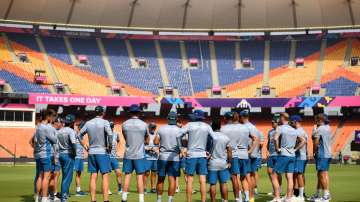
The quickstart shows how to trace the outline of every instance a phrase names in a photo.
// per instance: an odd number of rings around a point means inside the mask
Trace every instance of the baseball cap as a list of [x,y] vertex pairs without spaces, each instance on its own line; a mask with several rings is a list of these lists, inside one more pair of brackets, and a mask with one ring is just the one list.
[[231,119],[233,117],[233,113],[230,111],[229,111],[225,113],[224,116],[226,119]]
[[302,121],[302,120],[301,116],[297,115],[293,115],[291,116],[290,117],[290,121],[293,122],[298,122]]
[[170,111],[168,115],[168,123],[171,125],[175,125],[177,120],[177,113],[173,111]]
[[278,123],[280,119],[280,114],[274,114],[274,117],[273,115],[272,121]]
[[95,112],[98,113],[103,113],[105,111],[104,107],[100,106],[96,106],[95,108]]
[[193,113],[196,120],[204,120],[205,118],[205,114],[202,110],[198,109],[193,112]]
[[140,106],[136,104],[132,104],[129,108],[129,112],[134,112],[132,113],[136,112],[135,113],[137,112],[141,112],[142,111],[140,107],[138,107]]
[[248,115],[249,117],[250,111],[249,109],[245,109],[240,112],[240,116],[247,117]]
[[65,123],[70,124],[74,122],[75,120],[75,116],[73,114],[69,114],[67,115],[66,115],[65,119]]

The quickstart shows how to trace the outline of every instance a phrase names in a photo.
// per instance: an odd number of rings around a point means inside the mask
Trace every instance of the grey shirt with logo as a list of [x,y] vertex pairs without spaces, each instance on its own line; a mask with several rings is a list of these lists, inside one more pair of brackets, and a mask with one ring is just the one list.
[[36,159],[45,158],[50,158],[52,155],[52,149],[57,143],[56,130],[53,129],[51,125],[47,124],[40,123],[36,129],[34,137],[34,155]]
[[277,128],[277,132],[280,135],[274,138],[280,138],[280,155],[285,156],[291,157],[295,157],[295,148],[298,136],[299,137],[300,137],[299,133],[292,127],[290,125],[286,124],[280,126]]
[[247,159],[249,158],[248,151],[248,144],[250,140],[250,130],[246,125],[238,123],[233,123],[235,124],[227,124],[222,127],[220,131],[221,132],[230,139],[230,145],[232,149],[232,157],[235,158],[243,159]]
[[179,156],[181,145],[181,143],[182,129],[178,127],[175,125],[164,125],[159,128],[157,133],[158,133],[160,140],[160,151],[159,160],[170,161],[178,161],[180,160]]
[[57,139],[58,137],[59,153],[62,154],[75,154],[76,150],[76,146],[73,145],[76,145],[76,133],[72,128],[68,127],[64,127],[59,130],[58,129]]
[[299,136],[305,139],[305,143],[302,148],[299,149],[296,153],[296,159],[299,160],[307,160],[307,147],[308,135],[302,127],[298,128],[296,130]]

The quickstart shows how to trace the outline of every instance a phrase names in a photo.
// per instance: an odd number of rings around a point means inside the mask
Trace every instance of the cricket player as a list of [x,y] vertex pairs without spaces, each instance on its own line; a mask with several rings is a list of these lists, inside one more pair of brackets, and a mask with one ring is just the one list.
[[39,174],[37,186],[36,190],[37,192],[36,200],[39,201],[40,197],[42,202],[48,202],[48,193],[49,181],[51,173],[52,162],[51,155],[51,147],[57,144],[56,131],[51,128],[49,124],[53,122],[56,116],[56,111],[49,109],[41,112],[41,121],[36,130],[34,138],[34,151],[37,169]]
[[82,144],[82,139],[85,134],[87,134],[89,139],[89,146],[83,144],[84,148],[88,151],[88,170],[90,174],[90,183],[89,188],[92,202],[96,201],[96,180],[99,171],[102,176],[102,187],[103,201],[105,202],[109,201],[108,191],[109,189],[109,181],[108,176],[111,171],[109,152],[111,151],[112,132],[108,121],[103,119],[105,113],[105,109],[99,105],[95,109],[96,117],[86,122],[78,134]]
[[[110,158],[111,166],[112,170],[114,170],[116,176],[117,188],[117,193],[120,194],[122,193],[122,174],[119,165],[117,151],[117,146],[120,142],[120,138],[118,134],[114,131],[114,122],[110,121],[110,126],[113,133],[113,138],[111,143],[112,145],[112,149],[110,154]],[[109,189],[109,194],[111,194],[111,192]]]
[[[278,156],[278,154],[275,147],[275,139],[274,139],[277,127],[279,126],[280,118],[280,114],[275,114],[273,118],[272,119],[272,128],[268,133],[268,141],[267,148],[268,152],[267,165],[267,172],[273,188],[273,190],[270,194],[269,192],[268,195],[274,195],[275,191],[274,190],[274,186],[272,180],[272,176],[273,170],[276,164]],[[281,192],[282,176],[283,175],[278,175],[278,179],[280,192]]]
[[301,148],[305,144],[305,140],[294,128],[289,125],[289,115],[286,113],[281,113],[280,120],[281,126],[278,127],[274,137],[275,141],[275,146],[276,150],[279,154],[274,170],[274,172],[272,176],[272,180],[274,185],[274,189],[275,193],[273,201],[281,201],[280,194],[278,176],[284,173],[286,174],[287,184],[287,193],[284,201],[288,202],[292,201],[293,197],[293,189],[294,185],[293,180],[293,175],[295,163],[295,152]]
[[181,128],[177,126],[177,116],[176,112],[172,111],[168,114],[168,124],[160,127],[157,133],[159,135],[155,138],[159,138],[159,143],[160,151],[158,163],[158,171],[157,194],[157,202],[161,202],[162,200],[163,191],[164,183],[166,175],[168,176],[169,185],[168,190],[168,202],[172,202],[175,193],[176,185],[176,178],[180,176],[180,158],[181,138],[182,132]]
[[[81,190],[81,175],[84,169],[84,160],[85,158],[84,153],[84,149],[81,143],[80,142],[78,137],[76,137],[76,154],[74,162],[75,180],[76,192],[75,196],[79,196],[80,197],[85,196],[88,194]],[[77,125],[76,132],[78,133],[85,124],[85,123],[86,122],[82,121]]]
[[204,112],[201,110],[195,110],[193,113],[195,121],[191,122],[184,126],[183,131],[183,135],[188,134],[188,142],[186,150],[182,151],[187,158],[186,161],[187,188],[187,201],[192,202],[193,182],[195,173],[199,176],[201,197],[201,201],[204,202],[206,201],[206,185],[207,165],[207,156],[206,147],[209,139],[209,135],[211,138],[214,134],[211,128],[208,124],[204,122],[205,118]]
[[227,183],[230,178],[230,173],[228,169],[230,165],[232,158],[232,148],[230,144],[230,140],[227,136],[220,132],[221,125],[220,120],[214,120],[212,123],[212,128],[214,132],[214,137],[212,146],[210,150],[210,157],[208,165],[208,170],[207,180],[210,185],[210,192],[211,202],[216,202],[216,187],[217,181],[219,181],[221,194],[222,202],[228,202],[228,190]]
[[297,185],[296,190],[294,187],[294,194],[297,198],[297,201],[301,202],[305,201],[304,195],[305,179],[305,175],[304,177],[305,170],[307,163],[307,146],[308,136],[304,129],[301,127],[301,123],[299,122],[303,121],[299,115],[292,115],[290,118],[291,126],[294,127],[299,134],[301,136],[305,139],[305,143],[296,153],[295,165],[294,170],[294,185]]
[[147,171],[145,166],[146,162],[145,157],[145,143],[149,143],[149,136],[147,131],[148,125],[139,118],[141,111],[142,111],[139,106],[134,104],[130,106],[129,111],[131,118],[126,121],[122,124],[122,131],[124,138],[126,142],[125,146],[125,150],[123,162],[123,171],[125,174],[125,178],[123,186],[122,199],[123,202],[127,201],[127,197],[131,180],[131,173],[135,170],[137,177],[137,190],[139,194],[139,202],[144,202],[144,195],[143,174]]
[[157,167],[157,163],[159,155],[159,145],[155,144],[154,141],[156,136],[155,132],[157,125],[154,122],[150,123],[148,127],[149,137],[149,143],[145,145],[145,151],[146,167],[146,171],[144,175],[144,193],[147,193],[147,188],[146,190],[147,184],[147,178],[150,176],[151,193],[156,193],[156,184],[157,172],[158,168]]
[[76,153],[76,133],[74,127],[75,116],[69,113],[65,118],[64,122],[66,127],[59,129],[57,137],[58,138],[59,152],[59,161],[61,168],[62,172],[61,191],[61,201],[66,202],[69,196],[69,189],[72,181],[73,175],[74,160]]
[[[310,198],[310,201],[330,201],[331,197],[329,189],[329,177],[328,173],[332,156],[331,147],[331,129],[328,123],[327,116],[321,113],[315,116],[315,121],[316,125],[314,127],[312,136],[314,149],[314,156],[316,163],[316,167],[318,178],[317,192]],[[322,197],[320,196],[322,190],[324,192]]]

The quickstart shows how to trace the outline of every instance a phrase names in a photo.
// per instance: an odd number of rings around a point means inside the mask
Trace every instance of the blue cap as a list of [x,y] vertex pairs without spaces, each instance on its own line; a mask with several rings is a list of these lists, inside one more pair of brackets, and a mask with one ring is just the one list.
[[65,123],[70,124],[75,122],[75,116],[73,114],[70,114],[66,115],[65,119]]
[[224,116],[225,118],[230,119],[233,117],[233,113],[230,111],[229,111],[225,113]]
[[105,111],[104,107],[100,106],[96,106],[95,108],[95,112],[98,113],[103,113]]
[[62,118],[58,116],[54,119],[54,123],[63,123],[64,122],[63,118]]
[[301,116],[297,115],[293,115],[291,116],[290,117],[290,121],[293,122],[298,122],[302,121],[302,120]]
[[245,109],[240,112],[240,116],[244,116],[245,117],[249,116],[250,112],[250,110],[249,109]]
[[199,110],[195,110],[193,113],[195,119],[198,120],[204,120],[205,118],[205,114],[202,110],[198,109]]
[[168,115],[168,123],[171,125],[175,125],[177,120],[177,113],[173,111],[170,111]]
[[141,112],[142,111],[140,107],[138,107],[140,106],[136,104],[132,104],[129,109],[129,112],[134,112],[132,113]]

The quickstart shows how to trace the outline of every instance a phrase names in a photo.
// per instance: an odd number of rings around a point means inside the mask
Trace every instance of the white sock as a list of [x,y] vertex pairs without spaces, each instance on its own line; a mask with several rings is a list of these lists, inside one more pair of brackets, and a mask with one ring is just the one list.
[[122,201],[127,201],[127,198],[128,192],[123,192],[122,195]]
[[37,193],[35,196],[35,202],[39,202],[39,199],[40,197]]
[[250,201],[249,195],[249,191],[245,191],[245,201]]
[[76,187],[76,192],[80,192],[81,191],[81,187],[79,186],[80,187]]
[[157,202],[161,202],[162,200],[162,195],[157,195]]
[[48,202],[48,200],[49,202],[48,197],[42,197],[41,200],[41,202]]
[[330,195],[330,194],[329,190],[324,190],[324,196],[326,196]]
[[242,202],[243,201],[242,192],[240,189],[239,194],[239,202]]
[[299,190],[299,197],[305,197],[303,196],[304,194],[304,187],[300,187]]
[[168,196],[168,202],[173,202],[173,196]]
[[139,202],[144,202],[144,194],[142,193],[143,194],[139,194]]

